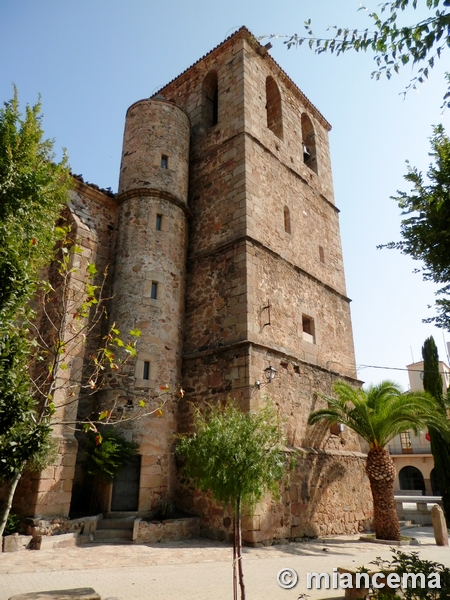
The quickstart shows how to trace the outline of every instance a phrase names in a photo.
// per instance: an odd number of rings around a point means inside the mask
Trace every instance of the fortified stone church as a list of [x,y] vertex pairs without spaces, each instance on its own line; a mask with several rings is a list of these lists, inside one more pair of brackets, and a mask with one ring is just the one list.
[[[125,435],[139,444],[139,457],[103,495],[105,512],[125,511],[146,517],[164,500],[174,500],[178,506],[202,518],[203,534],[218,537],[230,534],[230,519],[205,497],[180,487],[174,455],[174,435],[188,427],[191,403],[218,402],[230,396],[246,411],[256,408],[267,393],[285,420],[288,442],[298,459],[279,501],[266,500],[245,521],[244,540],[252,544],[269,539],[358,532],[366,526],[371,516],[370,492],[364,471],[365,458],[356,435],[337,427],[307,427],[308,414],[318,406],[317,393],[329,393],[338,377],[357,385],[349,299],[346,292],[337,207],[334,202],[328,135],[330,124],[244,26],[151,97],[137,102],[127,110],[118,194],[113,194],[76,178],[69,206],[73,228],[84,250],[80,261],[95,262],[100,273],[109,264],[111,298],[110,317],[121,331],[140,328],[136,359],[127,366],[135,391],[155,391],[163,381],[175,389],[181,381],[186,397],[169,399],[162,418],[140,419],[122,427]],[[67,516],[81,480],[79,443],[72,429],[61,425],[54,431],[60,448],[57,464],[23,480],[16,496],[16,511],[26,515]],[[86,350],[75,349],[68,369],[76,370],[85,358]],[[84,400],[65,408],[65,418],[87,409]],[[101,393],[112,396],[118,392],[113,389]]]

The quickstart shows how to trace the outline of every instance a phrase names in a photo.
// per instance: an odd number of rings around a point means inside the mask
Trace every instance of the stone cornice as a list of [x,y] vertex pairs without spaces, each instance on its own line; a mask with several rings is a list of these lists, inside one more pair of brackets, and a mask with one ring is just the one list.
[[220,141],[220,143],[215,142],[211,142],[201,156],[194,156],[194,159],[190,161],[195,164],[202,161],[204,153],[213,152],[218,148],[230,143],[240,136],[244,136],[250,138],[255,143],[279,162],[287,171],[311,190],[317,199],[323,202],[339,215],[340,209],[323,194],[320,192],[297,171],[284,161],[260,140],[247,130],[244,129]]
[[116,201],[119,205],[130,198],[139,197],[150,197],[162,199],[170,202],[179,208],[183,210],[187,218],[191,218],[192,214],[187,205],[181,200],[169,192],[150,188],[134,188],[118,195]]
[[362,385],[364,383],[355,377],[348,376],[338,372],[333,369],[325,367],[316,363],[310,362],[274,347],[263,344],[247,339],[232,343],[231,344],[190,354],[183,354],[182,360],[195,360],[204,357],[235,350],[239,348],[253,348],[278,355],[279,357],[288,361],[314,368],[328,374],[331,374],[354,384]]
[[296,178],[301,180],[302,183],[307,186],[314,193],[316,197],[323,201],[336,212],[339,213],[340,209],[332,202],[321,193],[310,183],[297,171],[279,158],[275,153],[256,137],[248,131],[245,131],[245,134],[250,138],[265,151],[273,157],[289,172]]
[[280,254],[267,246],[259,240],[248,235],[242,235],[225,242],[213,248],[194,254],[188,256],[187,261],[193,261],[200,260],[206,257],[226,251],[229,248],[245,242],[251,243],[286,264],[291,268],[318,284],[326,290],[339,297],[346,302],[350,303],[351,299],[328,284],[325,283],[312,274],[291,262]]

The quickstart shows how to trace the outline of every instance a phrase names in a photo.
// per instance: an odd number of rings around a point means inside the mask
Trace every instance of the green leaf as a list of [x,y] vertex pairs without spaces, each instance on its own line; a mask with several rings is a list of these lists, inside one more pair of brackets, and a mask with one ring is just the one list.
[[87,271],[89,275],[94,276],[97,274],[97,269],[95,265],[96,264],[91,263],[87,265],[86,270]]

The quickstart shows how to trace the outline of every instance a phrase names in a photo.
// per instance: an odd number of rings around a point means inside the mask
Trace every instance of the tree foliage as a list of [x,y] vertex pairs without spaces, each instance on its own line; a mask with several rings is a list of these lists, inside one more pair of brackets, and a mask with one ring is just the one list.
[[14,477],[28,460],[46,445],[49,433],[49,424],[45,421],[37,422],[35,416],[36,402],[31,393],[32,385],[27,367],[31,349],[31,342],[27,323],[32,314],[29,303],[38,286],[40,270],[46,262],[58,237],[55,223],[67,196],[70,180],[66,157],[56,164],[52,151],[53,143],[43,137],[41,108],[39,102],[32,107],[27,106],[24,117],[20,112],[17,91],[14,89],[14,96],[0,111],[0,450],[0,478],[8,480]]
[[21,474],[32,459],[43,462],[43,456],[51,449],[49,419],[38,419],[36,412],[37,404],[32,392],[32,382],[28,368],[32,345],[28,324],[33,315],[30,304],[40,280],[40,271],[47,261],[59,234],[54,225],[66,199],[71,180],[65,154],[59,163],[54,161],[52,141],[44,139],[40,102],[26,108],[24,117],[20,112],[17,92],[14,88],[14,97],[0,109],[0,478],[10,483],[10,494],[0,521],[0,536],[6,523],[14,491]]
[[430,280],[441,286],[436,293],[438,297],[435,305],[439,315],[424,320],[428,322],[433,322],[439,327],[450,330],[450,264],[450,139],[439,124],[433,128],[433,134],[430,139],[431,145],[430,155],[433,160],[429,167],[426,178],[417,168],[408,165],[408,171],[404,178],[413,187],[410,192],[399,192],[391,198],[397,202],[402,212],[401,234],[402,240],[383,245],[379,248],[395,248],[424,264],[417,272],[421,272],[424,280]]
[[90,433],[88,439],[85,449],[85,459],[83,463],[83,469],[86,474],[91,477],[97,477],[109,482],[115,479],[123,467],[129,463],[136,455],[138,448],[138,443],[126,440],[116,429],[108,429],[102,433],[102,441],[100,442],[98,434]]
[[[423,574],[425,578],[425,585],[408,585],[401,589],[401,593],[395,593],[391,589],[387,594],[385,589],[373,586],[373,579],[369,591],[370,597],[376,600],[386,600],[387,596],[393,600],[400,600],[400,598],[407,600],[447,600],[450,596],[450,569],[442,564],[434,561],[423,559],[420,557],[418,552],[404,552],[400,550],[391,549],[393,553],[391,560],[378,558],[370,563],[376,566],[371,569],[387,574],[396,573],[402,579],[404,574]],[[439,587],[429,587],[429,577],[439,574]],[[365,567],[360,567],[362,573]]]
[[[450,444],[448,440],[444,439],[439,430],[434,427],[429,427],[429,431],[431,450],[433,457],[435,470],[439,484],[439,491],[442,497],[442,504],[447,523],[450,523]],[[434,398],[437,408],[441,415],[442,421],[447,421],[447,407],[443,395],[443,386],[442,379],[439,369],[439,359],[438,352],[433,336],[426,339],[422,348],[423,366],[423,384],[424,390],[428,391]]]
[[241,499],[244,506],[252,507],[269,491],[278,492],[278,482],[283,476],[285,465],[285,457],[281,447],[282,436],[279,419],[275,408],[267,403],[260,411],[253,413],[243,413],[230,401],[224,406],[209,406],[205,414],[196,409],[195,418],[194,434],[181,436],[177,448],[177,453],[184,457],[185,463],[183,470],[184,474],[195,481],[199,489],[212,492],[214,498],[225,505],[231,504],[235,510],[237,497]]
[[[415,75],[411,80],[404,93],[422,83],[427,79],[436,62],[450,45],[450,11],[446,8],[450,2],[439,0],[394,0],[380,4],[378,12],[368,12],[373,25],[371,29],[360,30],[339,26],[329,27],[335,32],[333,36],[318,37],[313,33],[311,19],[304,22],[306,34],[293,34],[284,42],[288,48],[301,46],[304,42],[318,54],[329,52],[339,55],[349,51],[373,51],[376,68],[371,75],[377,79],[385,75],[389,80],[393,73],[398,73],[402,67],[410,63],[414,66],[419,66]],[[425,6],[430,11],[430,15],[424,19],[410,25],[402,24],[402,13],[408,14],[412,11]],[[450,106],[450,76],[446,74],[448,85],[443,100],[443,106]],[[369,11],[362,4],[358,10]]]
[[395,467],[386,446],[395,436],[411,429],[417,433],[428,426],[432,426],[438,429],[444,429],[445,425],[432,397],[426,392],[411,392],[404,394],[396,383],[385,381],[373,386],[369,386],[367,390],[357,389],[342,381],[337,381],[334,387],[335,396],[321,396],[327,403],[327,407],[310,413],[308,423],[313,425],[326,419],[330,424],[341,423],[354,431],[369,443],[369,450],[366,462],[366,473],[369,479],[374,507],[374,526],[377,539],[392,540],[400,540],[400,530],[394,497]]
[[383,448],[396,436],[405,431],[412,430],[417,433],[429,423],[439,427],[441,418],[435,407],[433,399],[424,391],[403,393],[399,386],[391,381],[384,381],[379,384],[370,386],[365,390],[361,388],[355,388],[342,381],[338,381],[334,386],[335,397],[323,396],[329,407],[314,411],[309,417],[309,424],[314,424],[324,419],[328,420],[330,424],[341,423],[357,433],[368,442],[370,449]]
[[[279,482],[285,473],[286,465],[286,456],[283,447],[284,440],[278,414],[274,406],[268,402],[257,412],[243,413],[229,400],[225,406],[209,406],[204,414],[197,408],[194,419],[194,434],[180,436],[176,451],[184,460],[183,474],[195,482],[199,489],[205,492],[211,492],[214,499],[226,506],[231,505],[234,516],[234,568],[238,565],[242,600],[245,596],[242,570],[241,517],[241,506],[251,508],[269,491],[276,495],[279,491]],[[236,575],[234,570],[234,593],[237,598]]]
[[71,181],[66,154],[58,164],[53,153],[53,141],[44,139],[40,102],[26,108],[24,117],[20,111],[17,90],[14,90],[14,96],[0,111],[0,308],[3,320],[6,316],[15,318],[18,311],[27,305],[39,280],[39,271],[46,264],[58,237],[56,221],[66,201]]

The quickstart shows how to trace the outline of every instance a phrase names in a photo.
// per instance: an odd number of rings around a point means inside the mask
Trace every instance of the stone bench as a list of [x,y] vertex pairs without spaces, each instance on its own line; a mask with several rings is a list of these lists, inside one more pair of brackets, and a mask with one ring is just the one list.
[[101,596],[92,588],[73,588],[71,589],[54,590],[48,591],[33,592],[12,596],[7,600],[101,600]]
[[[395,495],[395,500],[397,513],[399,520],[411,520],[418,524],[427,525],[432,525],[431,514],[428,506],[436,504],[442,505],[442,500],[441,496],[406,495]],[[412,505],[409,507],[405,507],[404,504]]]

